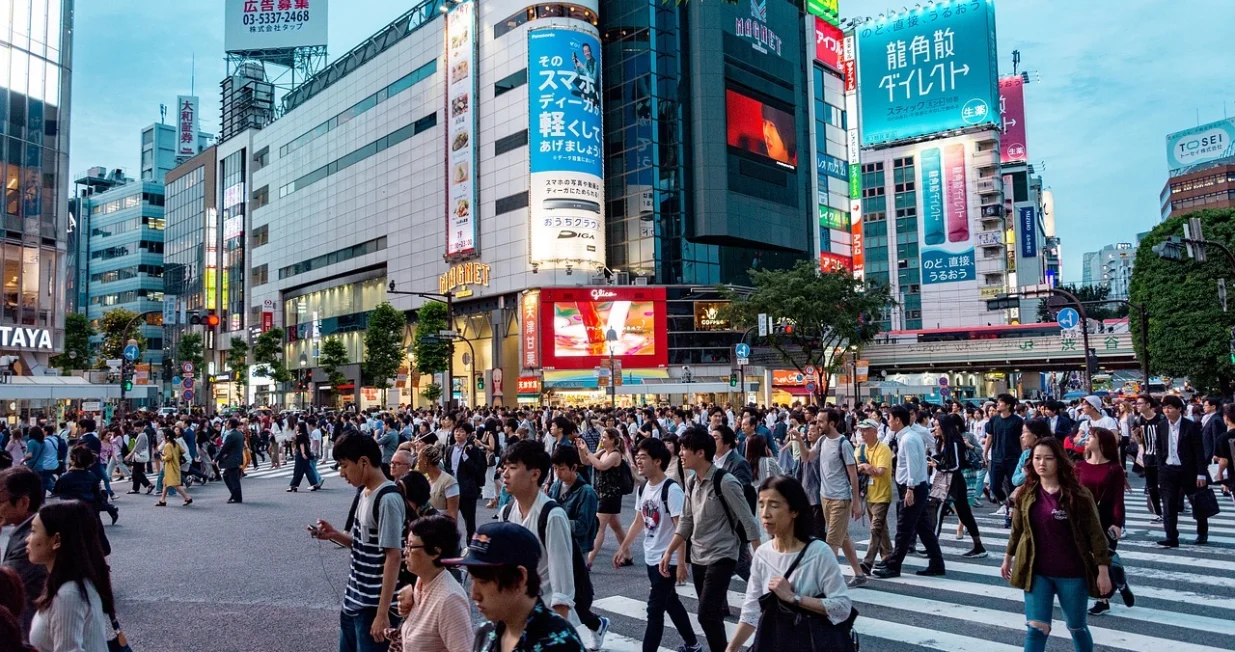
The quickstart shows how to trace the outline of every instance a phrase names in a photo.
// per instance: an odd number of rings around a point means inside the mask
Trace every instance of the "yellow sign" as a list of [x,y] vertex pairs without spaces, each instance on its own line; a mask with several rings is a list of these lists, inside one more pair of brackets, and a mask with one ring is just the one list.
[[453,291],[453,295],[457,298],[471,297],[474,291],[468,286],[477,285],[488,287],[490,282],[491,265],[474,262],[468,262],[453,266],[445,273],[439,277],[439,292],[443,294]]
[[980,289],[980,298],[984,300],[989,299],[993,299],[1003,293],[1004,289],[1000,287],[984,287]]

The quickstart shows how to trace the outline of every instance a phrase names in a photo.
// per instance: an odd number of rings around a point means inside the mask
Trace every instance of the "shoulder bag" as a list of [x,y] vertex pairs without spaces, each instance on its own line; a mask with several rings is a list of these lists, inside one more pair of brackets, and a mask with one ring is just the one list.
[[[860,645],[853,624],[858,614],[857,609],[852,609],[847,619],[840,623],[832,623],[826,616],[783,601],[770,591],[760,597],[759,602],[761,613],[750,652],[858,652]],[[811,539],[798,554],[785,574],[786,580],[790,578],[809,547],[815,540]],[[813,597],[825,598],[826,594]]]

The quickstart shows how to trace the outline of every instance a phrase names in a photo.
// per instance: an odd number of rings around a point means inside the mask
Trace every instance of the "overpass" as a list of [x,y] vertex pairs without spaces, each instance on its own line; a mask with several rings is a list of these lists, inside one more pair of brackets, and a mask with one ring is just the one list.
[[[869,362],[870,372],[883,371],[889,374],[941,371],[1055,371],[1082,368],[1086,365],[1081,335],[1063,336],[1049,336],[906,343],[873,343],[862,350],[861,357]],[[1099,368],[1105,370],[1133,368],[1139,364],[1134,352],[1132,335],[1127,332],[1089,334],[1090,348],[1094,349],[1099,361]]]

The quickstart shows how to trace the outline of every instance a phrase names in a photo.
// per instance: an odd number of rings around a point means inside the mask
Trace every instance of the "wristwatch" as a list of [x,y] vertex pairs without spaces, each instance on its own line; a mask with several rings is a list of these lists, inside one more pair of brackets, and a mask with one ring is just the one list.
[[801,606],[802,596],[799,594],[794,594],[793,599],[793,604],[796,606]]

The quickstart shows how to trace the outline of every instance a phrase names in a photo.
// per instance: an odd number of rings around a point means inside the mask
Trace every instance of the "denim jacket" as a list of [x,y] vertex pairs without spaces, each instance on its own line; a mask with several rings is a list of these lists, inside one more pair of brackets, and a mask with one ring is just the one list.
[[573,485],[563,493],[562,481],[554,481],[550,487],[548,496],[564,508],[570,520],[572,537],[585,555],[592,550],[597,530],[597,514],[599,498],[592,486],[588,484],[582,475],[578,475]]

